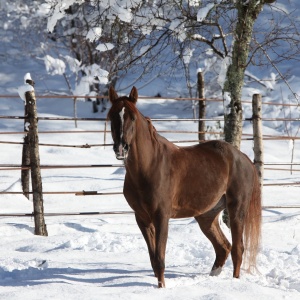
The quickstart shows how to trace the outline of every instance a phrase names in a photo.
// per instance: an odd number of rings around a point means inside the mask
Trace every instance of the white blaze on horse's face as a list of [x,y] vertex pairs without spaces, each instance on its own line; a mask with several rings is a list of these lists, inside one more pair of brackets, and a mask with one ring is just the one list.
[[121,111],[119,113],[120,118],[121,122],[120,127],[120,137],[119,142],[118,151],[116,154],[117,159],[122,159],[126,160],[128,152],[128,146],[125,142],[123,138],[124,136],[124,121],[125,107],[123,107]]
[[119,114],[120,115],[121,123],[120,138],[121,141],[123,137],[124,118],[125,111],[125,107],[123,107]]

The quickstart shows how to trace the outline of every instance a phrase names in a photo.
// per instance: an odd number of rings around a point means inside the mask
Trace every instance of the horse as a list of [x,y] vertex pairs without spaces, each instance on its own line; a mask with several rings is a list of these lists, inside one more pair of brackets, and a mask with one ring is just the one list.
[[[126,172],[123,189],[123,193],[129,205],[133,209],[136,221],[147,244],[151,265],[158,282],[158,288],[165,287],[165,255],[168,232],[169,219],[194,217],[204,234],[212,243],[216,257],[210,273],[211,276],[219,275],[230,252],[233,263],[233,277],[239,278],[242,261],[247,259],[250,266],[255,266],[260,241],[261,223],[261,196],[258,175],[254,165],[248,157],[229,143],[219,140],[208,141],[193,146],[179,147],[157,133],[150,119],[146,117],[137,109],[138,91],[134,86],[128,96],[119,97],[114,88],[110,86],[109,93],[109,99],[112,104],[107,116],[111,123],[111,131],[113,142],[113,149],[117,159],[124,161]],[[232,241],[232,246],[220,228],[219,215],[226,207],[229,213]]]

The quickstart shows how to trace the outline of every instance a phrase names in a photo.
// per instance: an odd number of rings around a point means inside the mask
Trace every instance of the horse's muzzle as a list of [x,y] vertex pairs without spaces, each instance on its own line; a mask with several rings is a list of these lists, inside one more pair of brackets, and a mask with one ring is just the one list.
[[126,160],[128,154],[129,146],[129,145],[125,143],[125,144],[114,145],[113,149],[115,153],[117,159],[120,160]]

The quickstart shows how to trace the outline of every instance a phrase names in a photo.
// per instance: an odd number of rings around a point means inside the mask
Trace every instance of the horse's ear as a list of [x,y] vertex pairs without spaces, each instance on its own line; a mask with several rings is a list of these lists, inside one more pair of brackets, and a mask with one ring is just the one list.
[[119,98],[113,86],[110,86],[109,91],[109,99],[111,103],[112,103]]
[[129,98],[131,102],[136,103],[138,98],[138,92],[136,87],[134,85],[129,95]]

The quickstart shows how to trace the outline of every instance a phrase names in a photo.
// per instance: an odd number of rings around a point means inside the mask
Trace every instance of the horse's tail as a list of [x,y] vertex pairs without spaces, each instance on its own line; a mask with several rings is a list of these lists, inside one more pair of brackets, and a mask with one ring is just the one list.
[[256,268],[256,257],[259,249],[261,236],[261,222],[262,216],[261,193],[261,188],[260,183],[258,177],[258,172],[253,164],[254,178],[253,189],[252,194],[252,198],[250,202],[248,211],[246,215],[244,231],[244,237],[245,253],[246,263],[248,263],[248,271],[251,271],[251,269]]

